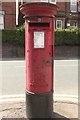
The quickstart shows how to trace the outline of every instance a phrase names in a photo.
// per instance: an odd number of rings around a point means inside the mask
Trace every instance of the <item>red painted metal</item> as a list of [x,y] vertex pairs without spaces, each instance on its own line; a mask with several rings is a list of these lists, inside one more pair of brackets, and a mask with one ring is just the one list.
[[59,8],[54,4],[52,4],[44,2],[32,2],[34,3],[29,3],[21,5],[20,7],[20,11],[25,15],[28,17],[33,16],[54,16],[55,13],[56,15],[56,10]]
[[[44,16],[43,17],[44,11],[43,9],[47,10],[49,10],[50,6],[48,6],[42,7],[44,6],[44,2],[40,7],[36,5],[36,9],[33,7],[30,8],[30,10],[28,10],[26,5],[22,6],[21,10],[25,15],[29,17],[29,18],[25,20],[25,51],[26,67],[26,87],[27,91],[34,93],[44,93],[48,92],[53,91],[53,60],[54,44],[54,14],[52,16],[52,13],[54,13],[56,13],[56,8],[55,10],[54,5],[50,8],[54,10],[52,12],[51,14],[48,13],[48,11],[46,12]],[[43,48],[34,48],[34,32],[44,32],[45,43],[45,47]],[[37,26],[36,23],[42,23],[48,23],[48,27],[47,24],[44,25],[44,24],[41,25],[41,24]],[[42,16],[41,19],[41,21],[38,21],[38,15]],[[35,9],[35,13],[33,12],[32,14],[32,8],[34,12],[34,8]],[[30,23],[33,25],[31,26],[30,27]],[[36,24],[32,24],[33,23],[35,23]],[[36,16],[35,14],[36,12]],[[39,11],[40,10],[42,11]]]

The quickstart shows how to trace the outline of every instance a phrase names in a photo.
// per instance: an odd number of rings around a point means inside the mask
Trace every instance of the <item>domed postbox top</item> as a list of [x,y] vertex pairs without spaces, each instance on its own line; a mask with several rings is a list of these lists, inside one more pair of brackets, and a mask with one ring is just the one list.
[[45,2],[32,2],[30,3],[26,3],[20,6],[20,11],[23,12],[21,13],[25,15],[25,17],[36,16],[54,16],[54,13],[55,15],[58,9],[58,7],[54,4],[49,3]]

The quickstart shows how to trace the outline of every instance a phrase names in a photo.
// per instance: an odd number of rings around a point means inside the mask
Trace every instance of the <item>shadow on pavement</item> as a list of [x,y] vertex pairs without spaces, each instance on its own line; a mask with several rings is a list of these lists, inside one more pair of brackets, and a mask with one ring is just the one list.
[[2,120],[80,120],[76,118],[70,118],[72,119],[66,118],[58,114],[56,115],[60,116],[64,118],[34,118],[30,119],[26,118],[2,118]]
[[55,112],[53,112],[53,118],[50,120],[80,120],[77,118],[66,118],[66,117],[59,114]]
[[57,113],[53,112],[53,118],[29,118],[31,119],[27,118],[2,118],[2,120],[37,120],[42,119],[40,120],[44,119],[42,120],[48,120],[46,119],[51,120],[80,120],[77,118],[67,118]]
[[53,112],[53,118],[51,119],[58,120],[56,119],[65,120],[70,120],[70,119],[63,116],[57,113]]
[[66,117],[54,112],[53,113],[53,118],[29,118],[31,119],[27,118],[3,118],[0,120],[80,120],[77,118],[66,118]]

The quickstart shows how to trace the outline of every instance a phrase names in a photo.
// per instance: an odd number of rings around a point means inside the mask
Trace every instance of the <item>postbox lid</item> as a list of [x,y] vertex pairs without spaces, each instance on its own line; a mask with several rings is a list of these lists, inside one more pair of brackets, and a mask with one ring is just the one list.
[[25,17],[34,16],[54,16],[54,13],[55,15],[58,9],[58,7],[54,4],[43,2],[33,2],[31,3],[27,3],[20,6],[20,11],[23,12],[21,13],[25,15]]

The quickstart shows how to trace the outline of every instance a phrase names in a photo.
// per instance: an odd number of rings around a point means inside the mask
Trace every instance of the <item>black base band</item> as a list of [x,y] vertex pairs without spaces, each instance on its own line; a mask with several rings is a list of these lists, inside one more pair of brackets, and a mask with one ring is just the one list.
[[30,118],[52,118],[53,112],[53,92],[50,92],[42,94],[34,94],[27,92],[26,93],[26,109],[27,117]]

